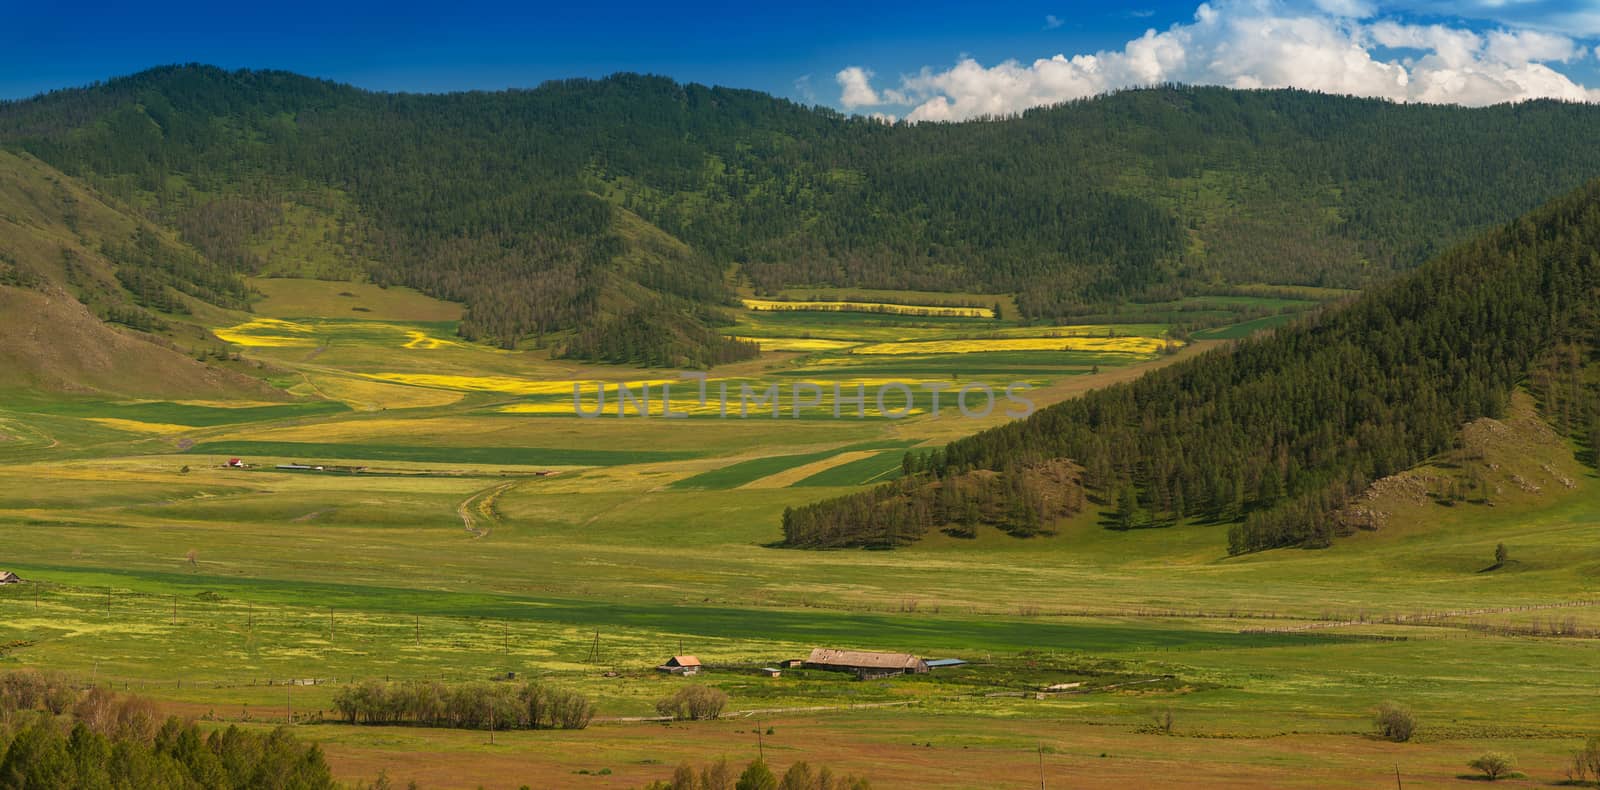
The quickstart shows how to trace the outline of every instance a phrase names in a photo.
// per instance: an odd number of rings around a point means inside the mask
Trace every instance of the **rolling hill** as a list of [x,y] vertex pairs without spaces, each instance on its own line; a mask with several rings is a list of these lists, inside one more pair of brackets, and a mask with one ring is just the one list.
[[215,310],[211,303],[243,300],[243,283],[150,224],[101,200],[95,193],[32,157],[0,151],[0,350],[0,391],[62,392],[125,396],[284,398],[255,377],[207,361],[220,361],[210,334],[189,321],[194,310]]
[[[784,518],[786,539],[798,546],[898,545],[935,529],[968,533],[984,524],[1031,536],[1063,512],[1046,499],[1062,482],[1039,474],[1067,459],[1084,467],[1083,484],[1113,511],[1108,526],[1123,529],[1168,526],[1192,519],[1235,524],[1228,537],[1231,554],[1290,545],[1325,546],[1335,537],[1369,525],[1342,511],[1373,484],[1463,444],[1462,427],[1482,418],[1503,416],[1519,388],[1534,395],[1545,418],[1593,463],[1600,438],[1600,180],[1441,255],[1417,271],[1291,326],[1047,409],[907,461],[908,477],[871,491],[791,511]],[[1447,494],[1452,499],[1487,499],[1485,487],[1468,478]]]
[[1056,320],[1098,311],[1117,301],[1220,292],[1247,282],[1364,288],[1600,173],[1600,108],[1543,101],[1479,109],[1389,103],[1300,92],[1167,87],[1130,91],[987,122],[892,126],[749,92],[636,75],[552,82],[530,90],[439,95],[381,94],[282,72],[174,66],[0,105],[0,144],[24,150],[156,220],[227,272],[357,278],[408,285],[467,305],[461,334],[507,346],[550,343],[569,356],[624,362],[705,366],[755,353],[712,332],[730,298],[728,270],[763,294],[792,284],[1012,293],[1024,318]]

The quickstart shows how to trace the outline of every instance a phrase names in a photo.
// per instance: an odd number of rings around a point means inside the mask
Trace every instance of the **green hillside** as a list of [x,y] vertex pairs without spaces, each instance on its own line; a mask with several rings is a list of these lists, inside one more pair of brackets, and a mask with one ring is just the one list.
[[467,304],[462,334],[508,346],[547,338],[570,356],[642,363],[709,365],[754,353],[707,330],[725,320],[730,265],[761,294],[796,285],[1017,293],[1016,306],[1030,320],[1093,314],[1122,299],[1170,299],[1250,282],[1362,288],[1600,173],[1600,108],[1545,102],[1477,109],[1388,103],[1299,92],[1175,87],[1130,91],[991,122],[891,126],[744,91],[631,75],[547,83],[533,90],[441,95],[384,95],[286,73],[182,65],[0,105],[0,143],[25,150],[154,215],[231,272],[375,278]]
[[230,362],[219,350],[222,346],[199,324],[219,313],[217,304],[244,304],[248,291],[242,279],[125,209],[105,201],[93,191],[30,156],[0,151],[0,393],[38,392],[283,399],[280,394],[244,373],[259,373],[247,365]]
[[[907,459],[912,475],[872,491],[785,514],[784,529],[791,545],[894,545],[915,540],[934,528],[969,532],[981,523],[1031,534],[1064,512],[1047,501],[1058,480],[1038,480],[1037,471],[1064,457],[1084,466],[1083,484],[1112,511],[1107,525],[1121,529],[1168,526],[1190,519],[1235,524],[1228,535],[1231,554],[1290,545],[1321,546],[1362,526],[1338,513],[1370,485],[1458,445],[1460,427],[1478,418],[1503,416],[1515,388],[1525,385],[1539,400],[1546,419],[1578,443],[1592,463],[1600,436],[1600,180],[1477,239],[1451,249],[1416,272],[1370,291],[1352,303],[1125,384],[1052,406],[1032,416]],[[1469,478],[1449,498],[1485,500],[1489,492]]]

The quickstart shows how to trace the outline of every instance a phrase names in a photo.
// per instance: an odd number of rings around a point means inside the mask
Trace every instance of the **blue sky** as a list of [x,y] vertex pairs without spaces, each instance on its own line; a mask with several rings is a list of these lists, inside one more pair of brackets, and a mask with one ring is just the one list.
[[[789,4],[751,3],[675,4],[618,0],[608,3],[276,3],[31,3],[7,11],[0,34],[0,98],[17,98],[174,62],[204,62],[230,67],[281,68],[383,90],[438,91],[533,86],[546,79],[635,71],[665,74],[681,80],[748,87],[802,100],[904,117],[943,95],[950,108],[993,106],[1007,111],[1069,91],[1114,86],[1063,89],[1041,73],[1035,91],[997,98],[982,95],[989,83],[904,83],[903,78],[929,68],[936,78],[965,58],[985,70],[1013,59],[1025,68],[1039,58],[1122,50],[1146,31],[1196,24],[1198,2],[1097,3],[1051,2],[986,3],[918,2]],[[1212,0],[1231,19],[1263,14],[1276,17],[1315,16],[1340,24],[1433,24],[1468,32],[1540,30],[1570,39],[1575,54],[1547,66],[1585,87],[1600,86],[1600,1],[1554,3],[1543,0],[1400,0],[1390,3],[1358,0]],[[872,102],[844,102],[839,72],[852,66],[870,74]],[[1248,84],[1261,75],[1196,71],[1161,71],[1191,81]],[[1266,63],[1263,85],[1311,79]],[[1373,46],[1377,57],[1395,59],[1429,54]],[[1192,62],[1207,43],[1200,34],[1184,34]]]

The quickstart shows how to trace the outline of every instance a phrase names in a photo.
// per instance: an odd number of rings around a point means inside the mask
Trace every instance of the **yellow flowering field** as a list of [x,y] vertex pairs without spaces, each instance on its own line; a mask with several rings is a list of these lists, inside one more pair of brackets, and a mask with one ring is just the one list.
[[923,305],[905,305],[881,302],[837,301],[792,301],[743,298],[742,303],[748,309],[755,311],[825,311],[880,312],[898,315],[993,318],[993,308]]
[[994,351],[1064,351],[1151,354],[1159,352],[1169,341],[1159,338],[1129,336],[1125,337],[1049,337],[962,339],[875,343],[858,347],[852,353],[867,355],[888,355],[962,353]]
[[311,347],[317,345],[317,340],[311,336],[314,330],[310,325],[279,319],[261,317],[229,327],[214,330],[215,336],[227,342],[246,347]]

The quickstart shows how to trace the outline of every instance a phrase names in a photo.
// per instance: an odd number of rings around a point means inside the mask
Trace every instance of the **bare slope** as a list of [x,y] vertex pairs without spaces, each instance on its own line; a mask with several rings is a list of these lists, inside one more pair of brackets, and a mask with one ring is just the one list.
[[[207,339],[202,330],[182,323],[181,317],[166,316],[140,308],[116,276],[117,265],[106,257],[105,244],[120,244],[146,226],[141,220],[102,201],[92,191],[34,158],[0,151],[0,392],[28,389],[127,396],[282,397],[281,393],[250,377],[196,361],[168,339],[103,322],[102,315],[116,314],[136,322],[147,319],[166,326],[177,338],[204,348]],[[164,250],[177,244],[168,237],[160,237]],[[168,292],[173,300],[194,301]],[[98,315],[84,303],[94,304],[102,314]]]

